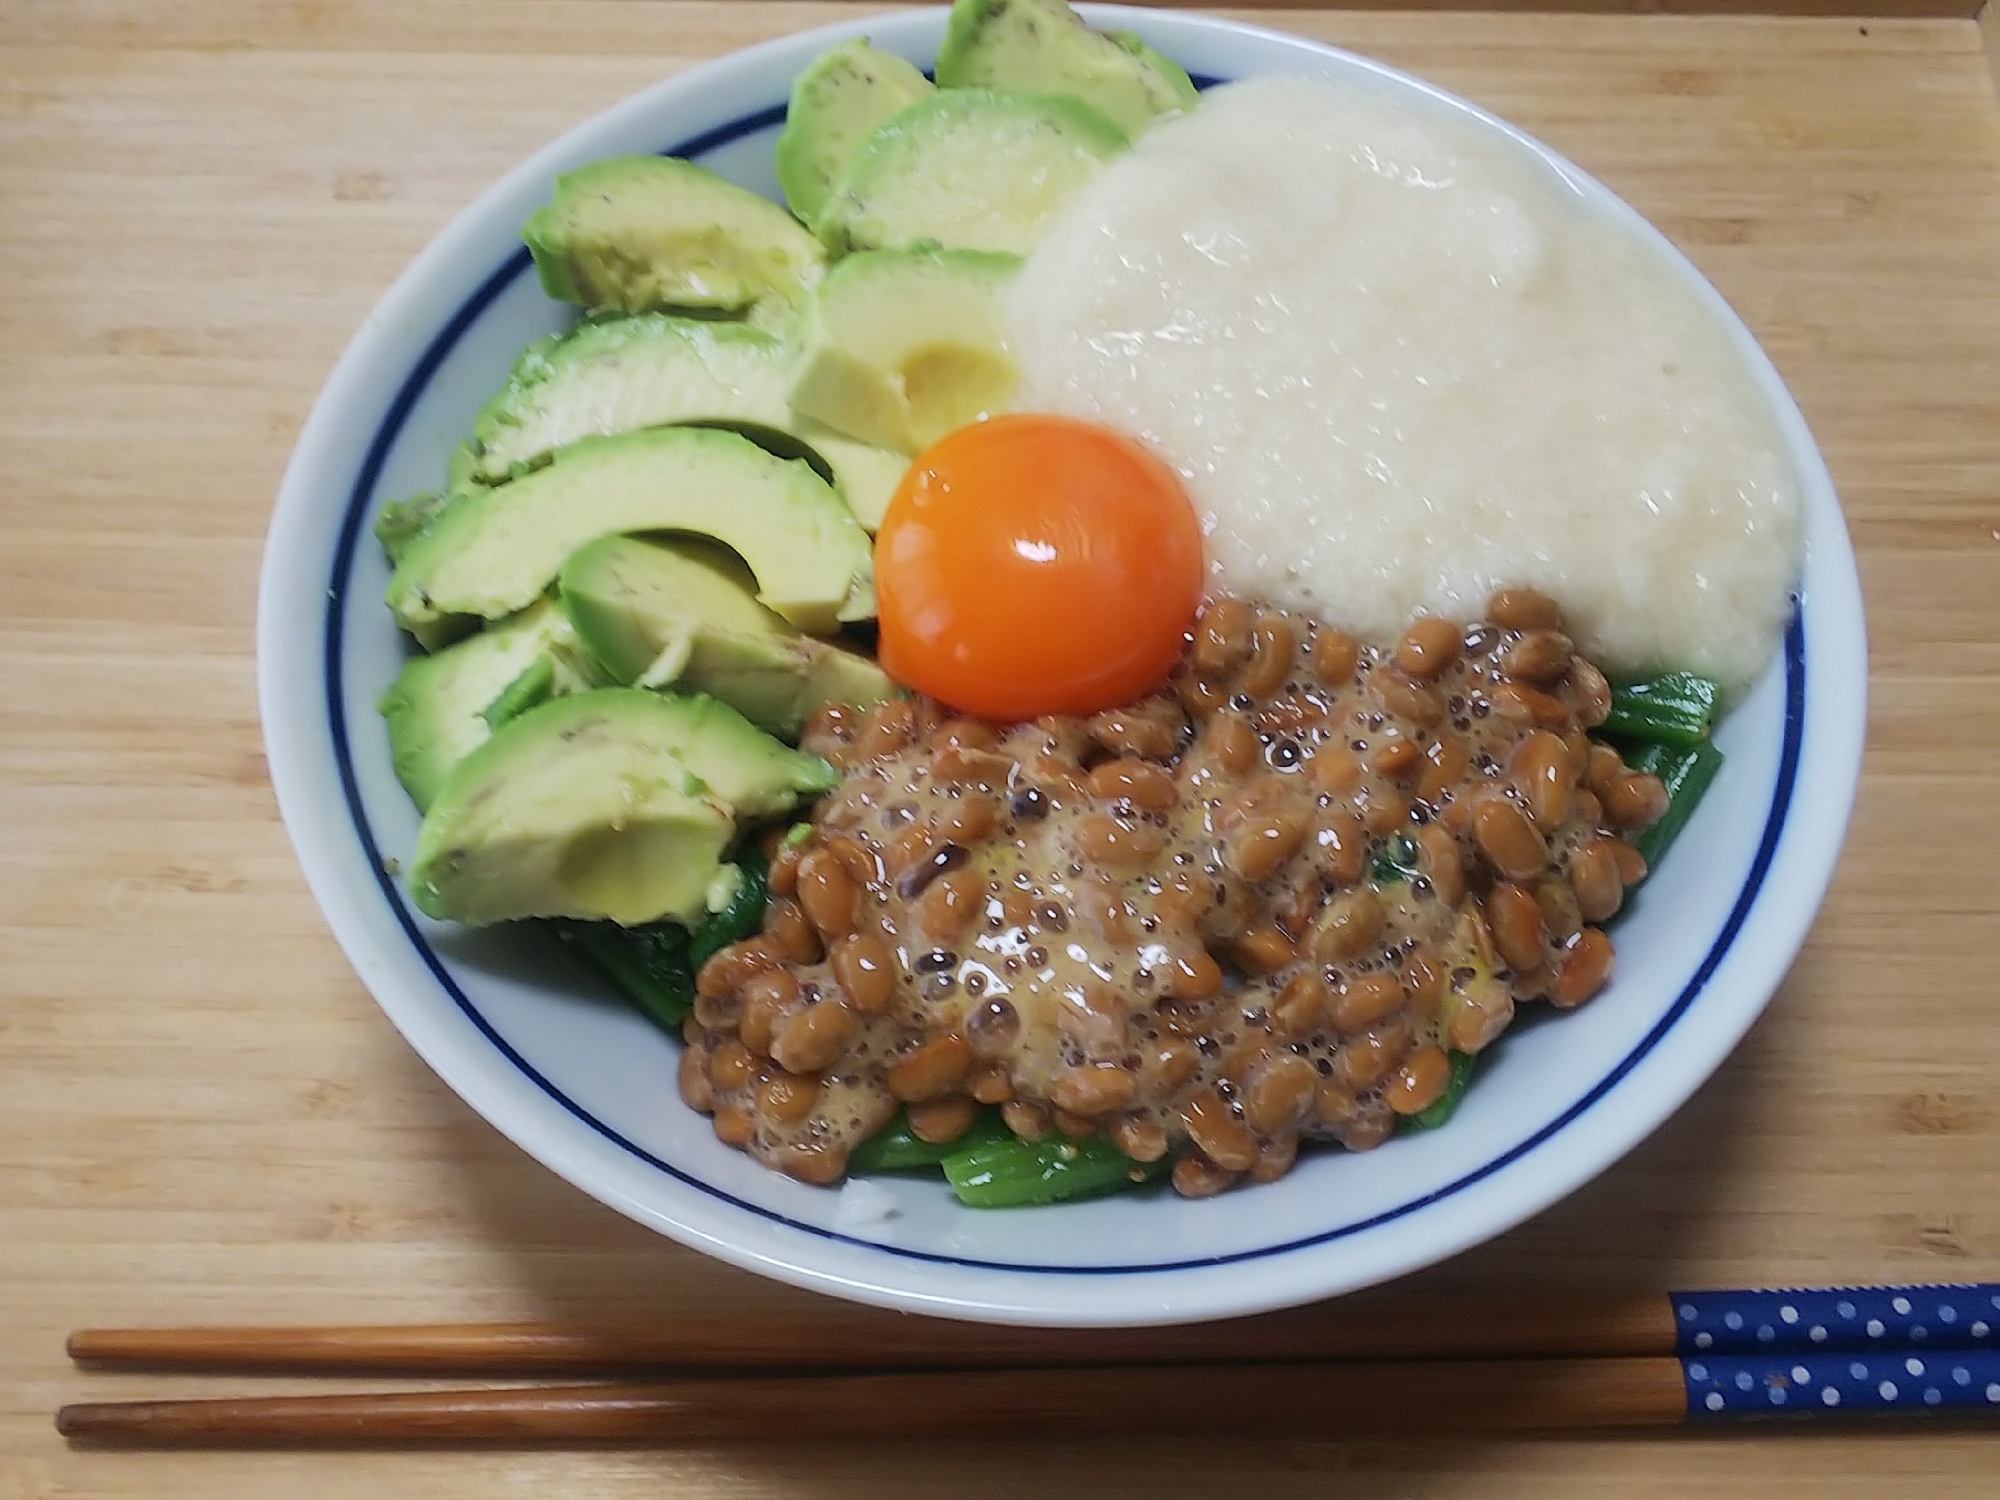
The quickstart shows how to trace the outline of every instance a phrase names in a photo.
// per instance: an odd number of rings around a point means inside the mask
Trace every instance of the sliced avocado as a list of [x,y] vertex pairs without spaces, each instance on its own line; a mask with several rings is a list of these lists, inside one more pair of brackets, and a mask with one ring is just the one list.
[[1200,100],[1200,91],[1181,65],[1151,47],[1133,31],[1111,30],[1102,34],[1121,48],[1148,65],[1167,80],[1170,90],[1181,98],[1180,108],[1184,110],[1195,106]]
[[446,493],[454,493],[464,489],[477,482],[475,455],[469,443],[461,443],[447,458]]
[[780,338],[743,324],[696,320],[664,313],[591,322],[537,341],[521,355],[507,384],[478,415],[471,444],[475,476],[494,485],[537,466],[558,449],[584,438],[685,423],[731,426],[783,457],[807,456],[868,526],[877,522],[907,464],[903,458],[795,420],[785,400],[788,347]]
[[874,611],[870,541],[838,495],[804,463],[777,458],[736,433],[706,428],[670,427],[586,440],[559,450],[548,465],[498,488],[461,495],[410,547],[392,576],[385,596],[399,623],[410,629],[453,616],[499,617],[526,606],[552,583],[567,557],[586,542],[610,533],[674,531],[710,536],[741,555],[757,579],[761,601],[801,628],[831,630],[840,620],[869,618]]
[[880,667],[874,659],[859,652],[827,644],[826,649],[814,655],[800,694],[808,715],[814,709],[831,703],[866,708],[900,695],[902,690]]
[[595,671],[563,610],[546,600],[536,600],[526,609],[432,655],[410,659],[377,706],[384,717],[396,773],[420,811],[429,807],[453,766],[491,735],[486,712],[539,664],[547,663],[549,691],[577,691],[595,681]]
[[869,659],[800,634],[753,598],[754,580],[735,555],[695,541],[653,542],[613,535],[588,544],[566,561],[558,582],[563,603],[581,639],[604,670],[616,681],[654,687],[671,683],[714,695],[772,734],[795,739],[811,711],[829,701],[867,707],[895,695],[895,684]]
[[480,714],[490,729],[497,729],[521,714],[554,696],[556,685],[555,664],[549,656],[545,655],[538,658],[500,693]]
[[807,302],[798,325],[800,351],[788,397],[795,411],[868,442],[914,454],[955,428],[1008,407],[1019,378],[1006,344],[1004,292],[1020,262],[1016,256],[978,251],[915,250],[859,252],[839,261]]
[[915,248],[924,245],[1025,254],[1064,199],[1129,144],[1118,127],[1089,105],[1064,95],[945,88],[915,103],[879,126],[856,154],[823,211],[818,226],[822,239],[835,250]]
[[666,714],[660,721],[663,741],[701,781],[706,792],[727,805],[739,817],[756,819],[784,812],[835,787],[840,773],[822,758],[788,747],[756,727],[738,711],[710,695],[696,693],[667,692],[650,694],[662,704]]
[[684,738],[681,718],[660,696],[632,689],[607,689],[554,699],[514,719],[464,758],[446,780],[424,818],[411,864],[412,899],[426,915],[476,925],[534,916],[605,918],[630,926],[669,917],[690,923],[705,911],[705,895],[736,829],[730,807],[709,793],[674,748]]
[[835,475],[835,486],[858,523],[871,534],[878,529],[894,494],[909,467],[908,455],[858,441],[793,412],[788,431],[822,457]]
[[[742,434],[779,457],[803,459],[819,475],[830,480],[860,524],[871,533],[877,529],[895,491],[910,465],[910,455],[856,440],[786,407],[785,425],[781,428],[753,422],[718,423]],[[785,367],[789,367],[791,356],[789,345],[785,353]]]
[[785,126],[776,145],[777,178],[793,211],[810,226],[831,193],[843,169],[864,141],[886,119],[933,91],[933,85],[909,61],[871,46],[866,38],[857,38],[821,54],[796,80],[791,93]]
[[395,564],[409,545],[448,503],[449,491],[432,491],[421,493],[387,504],[375,519],[374,532],[391,564]]
[[481,483],[498,484],[540,463],[555,450],[580,439],[678,423],[740,420],[783,424],[782,343],[768,332],[738,323],[709,321],[656,313],[587,323],[531,343],[518,359],[506,385],[479,413],[473,427],[474,472]]
[[935,68],[939,85],[1075,95],[1135,139],[1156,117],[1193,107],[1199,97],[1186,72],[1128,33],[1110,37],[1090,30],[1064,0],[956,0]]
[[738,313],[764,302],[794,303],[822,272],[824,257],[817,240],[779,206],[689,161],[659,156],[623,156],[600,161],[559,177],[553,202],[532,214],[522,232],[549,297],[629,313],[674,307]]
[[434,653],[446,648],[478,630],[482,622],[476,617],[455,615],[421,623],[410,628],[412,639],[426,652]]
[[[770,671],[782,658],[783,648],[794,631],[754,599],[754,581],[731,553],[689,540],[657,541],[613,535],[589,543],[567,559],[557,583],[563,607],[599,666],[617,682],[656,688],[681,681],[702,691],[715,690],[689,676],[697,652],[717,655],[737,648],[722,666]],[[760,716],[727,694],[718,694],[756,722]]]
[[[391,515],[398,510],[393,504],[385,509],[377,524],[377,537],[382,537],[385,523],[395,541],[384,538],[384,548],[392,567],[399,567],[415,543],[439,518],[464,497],[465,491],[448,488],[432,494],[416,496],[401,504],[412,508],[408,515]],[[406,628],[425,651],[435,653],[479,629],[483,622],[478,616],[442,615],[436,618],[413,623]]]

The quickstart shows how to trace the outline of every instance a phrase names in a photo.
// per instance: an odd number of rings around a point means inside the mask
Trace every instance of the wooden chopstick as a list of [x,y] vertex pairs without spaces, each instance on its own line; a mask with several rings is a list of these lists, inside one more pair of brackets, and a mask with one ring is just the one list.
[[701,1370],[706,1379],[520,1388],[77,1404],[59,1410],[57,1429],[77,1441],[164,1446],[752,1440],[1174,1433],[1199,1420],[1236,1432],[1308,1437],[1403,1433],[1562,1431],[1778,1416],[1840,1421],[1864,1414],[2000,1418],[2000,1284],[1705,1292],[1636,1297],[1333,1303],[1225,1323],[1151,1329],[1043,1330],[973,1325],[830,1306],[784,1323],[712,1315],[644,1329],[536,1324],[393,1327],[79,1330],[68,1343],[75,1359],[96,1366],[338,1373],[569,1375],[587,1371]]
[[1406,1297],[1350,1299],[1218,1323],[1152,1328],[1060,1330],[982,1325],[826,1304],[807,1316],[779,1319],[712,1313],[656,1325],[600,1326],[547,1323],[275,1328],[85,1329],[69,1337],[71,1358],[101,1368],[423,1375],[569,1376],[686,1371],[874,1371],[1311,1361],[1565,1358],[1862,1353],[1908,1344],[1913,1348],[2000,1348],[2000,1285],[1925,1286],[1428,1299]]
[[1653,1296],[1604,1299],[1457,1300],[1347,1306],[1337,1303],[1218,1323],[1155,1328],[1060,1330],[981,1325],[828,1306],[809,1317],[784,1321],[712,1314],[658,1326],[618,1327],[546,1323],[306,1328],[85,1329],[69,1337],[71,1358],[98,1367],[309,1373],[360,1372],[420,1375],[544,1376],[672,1370],[922,1370],[1303,1360],[1644,1355],[1674,1351],[1674,1315],[1667,1299]]
[[161,1447],[736,1441],[982,1437],[1101,1437],[1173,1433],[1197,1421],[1205,1430],[1305,1438],[1359,1434],[1561,1430],[1675,1425],[1687,1414],[1681,1365],[1672,1358],[1648,1359],[1412,1362],[1018,1370],[829,1377],[713,1379],[636,1384],[71,1405],[58,1412],[57,1430],[78,1442]]
[[648,1443],[936,1438],[1090,1438],[1171,1435],[1191,1429],[1294,1438],[1648,1429],[1788,1416],[1827,1426],[1884,1416],[2000,1419],[2000,1352],[1960,1349],[1938,1360],[1903,1353],[1866,1362],[1841,1353],[1803,1363],[1632,1358],[1042,1369],[795,1378],[715,1378],[656,1383],[72,1405],[57,1413],[57,1430],[76,1442],[155,1447],[205,1447],[442,1444]]

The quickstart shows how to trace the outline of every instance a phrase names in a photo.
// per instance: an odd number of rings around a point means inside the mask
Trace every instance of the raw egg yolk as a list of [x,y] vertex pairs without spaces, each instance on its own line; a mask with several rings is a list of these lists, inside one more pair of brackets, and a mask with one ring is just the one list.
[[1087,714],[1136,699],[1159,685],[1175,665],[1199,600],[1204,570],[1199,522],[1176,473],[1137,442],[1097,426],[1066,418],[1020,413],[952,431],[918,457],[902,481],[877,532],[875,555],[882,666],[898,681],[978,717],[1005,723],[1050,714]]

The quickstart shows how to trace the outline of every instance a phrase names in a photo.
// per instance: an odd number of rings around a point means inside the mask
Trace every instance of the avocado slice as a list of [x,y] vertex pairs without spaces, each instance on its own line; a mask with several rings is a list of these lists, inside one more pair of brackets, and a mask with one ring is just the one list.
[[889,117],[934,91],[932,83],[911,63],[857,38],[821,54],[799,76],[792,89],[785,125],[775,148],[777,179],[794,213],[811,226],[845,167],[868,136]]
[[669,917],[691,922],[705,910],[705,895],[736,829],[730,807],[711,795],[671,747],[680,735],[664,700],[636,689],[607,689],[552,700],[516,718],[458,763],[426,813],[411,864],[411,897],[428,916],[475,925],[535,916],[606,918],[629,926]]
[[1180,108],[1184,110],[1199,104],[1200,91],[1181,65],[1154,49],[1135,33],[1127,30],[1111,30],[1101,34],[1166,78],[1170,91],[1180,98]]
[[1068,94],[1082,99],[1135,140],[1157,117],[1194,107],[1199,95],[1185,71],[1128,33],[1108,36],[1092,31],[1064,0],[956,0],[935,68],[939,85],[954,88],[969,87]]
[[534,212],[522,231],[548,295],[557,300],[629,313],[675,307],[735,314],[767,302],[791,305],[819,278],[825,260],[819,243],[781,207],[699,166],[678,158],[639,155],[605,159],[559,177],[553,202]]
[[519,358],[506,385],[477,416],[469,445],[472,476],[482,484],[498,484],[540,465],[556,450],[581,439],[674,424],[728,425],[783,457],[803,457],[833,483],[865,526],[877,523],[907,464],[902,457],[794,419],[785,399],[788,347],[782,340],[749,325],[655,313],[586,323],[532,343]]
[[853,439],[793,411],[785,431],[806,445],[808,463],[814,453],[821,456],[834,476],[835,487],[858,523],[871,535],[878,529],[895,492],[909,468],[908,455]]
[[448,503],[449,490],[420,493],[385,505],[374,522],[374,533],[393,567],[412,542]]
[[1068,195],[1129,146],[1116,124],[1082,101],[1066,95],[944,88],[903,110],[879,126],[858,151],[822,211],[817,229],[832,250],[901,249],[929,245],[1025,254]]
[[421,812],[430,805],[454,765],[491,735],[486,713],[524,677],[545,664],[548,692],[573,692],[594,685],[599,675],[563,610],[548,600],[536,600],[528,608],[438,652],[409,660],[377,704],[387,729],[395,773]]
[[447,496],[468,487],[477,482],[475,457],[469,443],[462,443],[448,455],[445,491]]
[[426,915],[473,925],[537,916],[607,919],[629,926],[670,918],[690,923],[703,915],[737,819],[782,811],[834,785],[839,775],[825,762],[780,745],[713,698],[660,695],[639,689],[608,688],[552,699],[508,722],[455,766],[426,814],[411,863],[411,896]]
[[861,440],[915,454],[955,428],[1008,408],[1019,380],[1005,337],[1004,293],[1020,263],[1016,256],[980,251],[916,250],[856,252],[836,264],[802,310],[797,338],[801,349],[788,397],[795,410]]
[[707,693],[650,692],[663,709],[659,730],[665,743],[701,781],[704,793],[726,804],[739,818],[759,819],[788,811],[831,790],[840,780],[838,771],[823,759],[785,745],[759,729],[734,708]]
[[741,434],[777,457],[802,461],[824,480],[830,481],[860,525],[873,534],[910,463],[910,456],[862,442],[802,416],[786,406],[782,427],[754,421],[731,420],[693,424],[718,427]]
[[677,531],[710,536],[741,555],[756,578],[763,603],[801,628],[831,631],[842,620],[869,618],[874,611],[870,541],[838,495],[803,462],[779,459],[736,433],[709,428],[667,427],[578,442],[558,451],[549,464],[500,487],[461,495],[412,543],[390,579],[385,599],[400,624],[410,630],[459,615],[497,618],[527,606],[553,582],[567,557],[586,542],[610,533]]
[[556,695],[556,674],[554,660],[546,655],[537,658],[502,691],[481,713],[480,717],[491,730],[496,730],[528,710]]
[[[462,498],[464,491],[447,486],[444,490],[419,494],[385,506],[375,524],[376,534],[393,569],[399,565],[415,543],[437,519]],[[406,628],[425,652],[436,653],[478,629],[483,622],[479,618],[453,615],[414,623]]]
[[782,422],[782,344],[773,335],[747,325],[654,313],[585,323],[531,343],[518,358],[505,386],[475,417],[471,441],[474,477],[482,484],[499,484],[539,464],[557,449],[583,438],[686,422]]
[[656,542],[612,535],[585,545],[566,562],[558,581],[563,607],[596,660],[615,681],[655,688],[670,683],[714,695],[772,734],[795,740],[811,711],[830,701],[866,707],[896,695],[896,687],[874,662],[860,655],[802,635],[754,600],[754,580],[734,554],[694,541]]

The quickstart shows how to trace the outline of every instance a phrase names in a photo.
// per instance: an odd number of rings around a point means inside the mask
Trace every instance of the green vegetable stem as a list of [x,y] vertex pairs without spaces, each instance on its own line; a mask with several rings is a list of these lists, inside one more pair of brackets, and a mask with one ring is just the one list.
[[667,1031],[678,1036],[695,998],[695,974],[715,951],[759,932],[768,898],[764,860],[747,847],[738,857],[743,876],[734,897],[722,911],[710,914],[692,931],[670,921],[629,929],[610,922],[559,920],[552,924],[559,939],[580,956],[636,1008]]
[[994,1110],[983,1110],[965,1136],[940,1144],[925,1141],[912,1132],[905,1112],[900,1111],[888,1125],[857,1147],[850,1156],[849,1171],[861,1175],[918,1170],[930,1171],[941,1167],[947,1156],[995,1141],[1014,1139]]
[[1613,689],[1611,712],[1597,732],[1612,737],[1688,748],[1706,741],[1721,694],[1720,684],[1690,672],[1676,671]]
[[689,960],[696,972],[716,951],[760,932],[769,896],[765,859],[747,844],[736,857],[743,877],[734,895],[724,909],[707,917],[694,929],[689,948]]
[[1101,1135],[1074,1141],[1056,1134],[1033,1143],[1009,1137],[980,1142],[953,1151],[942,1163],[946,1177],[961,1202],[976,1209],[1038,1206],[1112,1194],[1164,1175],[1171,1167],[1166,1158],[1146,1165],[1132,1161]]
[[1725,761],[1722,753],[1707,739],[1682,749],[1660,744],[1640,746],[1626,757],[1632,769],[1653,774],[1661,780],[1669,796],[1668,808],[1660,820],[1636,836],[1632,842],[1651,867],[1655,867],[1684,827]]
[[614,923],[561,920],[552,924],[560,940],[589,964],[629,1002],[664,1029],[677,1035],[691,1008],[694,997],[694,967],[689,958],[690,933],[672,922],[627,929]]

